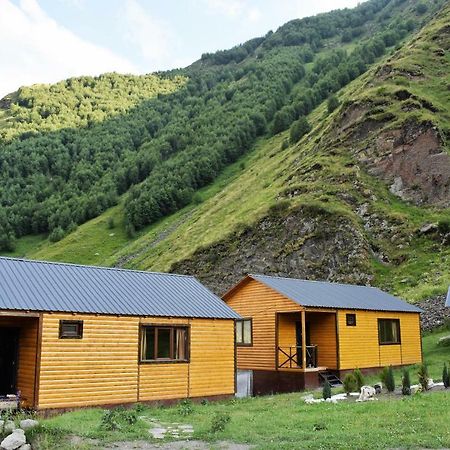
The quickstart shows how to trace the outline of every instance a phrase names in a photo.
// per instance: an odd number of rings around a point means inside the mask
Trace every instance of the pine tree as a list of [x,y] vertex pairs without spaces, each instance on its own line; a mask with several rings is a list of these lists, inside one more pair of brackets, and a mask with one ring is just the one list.
[[405,395],[411,395],[410,378],[409,371],[406,369],[404,369],[402,379],[402,394]]
[[388,371],[387,369],[386,379],[385,381],[388,392],[394,392],[395,388],[395,379],[393,370],[392,366],[389,366]]
[[428,390],[428,384],[429,380],[428,369],[426,365],[425,364],[421,364],[419,368],[418,374],[419,382],[422,388],[422,392]]
[[322,393],[323,399],[331,398],[331,386],[329,382],[327,381],[326,380],[323,386],[323,390]]
[[362,388],[361,387],[365,385],[365,380],[363,375],[360,370],[358,368],[354,370],[353,374],[356,380],[358,391]]
[[445,362],[444,364],[442,378],[442,380],[446,389],[450,386],[450,376],[447,365]]

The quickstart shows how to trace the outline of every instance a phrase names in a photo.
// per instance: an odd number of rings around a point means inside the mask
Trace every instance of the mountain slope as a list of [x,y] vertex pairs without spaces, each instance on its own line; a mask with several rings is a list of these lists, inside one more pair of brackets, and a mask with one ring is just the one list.
[[[221,292],[247,272],[275,273],[284,275],[377,284],[412,300],[436,292],[443,292],[450,282],[450,229],[448,169],[449,105],[449,93],[446,78],[450,68],[448,41],[449,6],[412,39],[404,42],[402,47],[338,92],[340,106],[329,115],[325,102],[307,115],[313,130],[297,143],[285,144],[290,132],[285,131],[272,137],[259,137],[255,145],[235,163],[228,166],[212,184],[197,191],[192,202],[179,211],[145,227],[131,240],[125,232],[127,197],[122,198],[118,206],[81,226],[55,245],[42,241],[36,251],[36,242],[19,242],[18,253],[37,258],[157,270],[194,273],[217,292]],[[302,78],[293,88],[280,112],[304,103]],[[307,74],[315,71],[312,63],[306,66]],[[210,64],[208,57],[197,65]],[[321,58],[326,58],[327,50],[321,50]]]
[[185,69],[141,77],[110,75],[72,79],[53,85],[24,88],[1,102],[0,179],[0,248],[11,250],[15,245],[15,239],[32,234],[47,233],[51,241],[59,240],[80,225],[116,204],[120,196],[127,194],[123,206],[129,236],[190,204],[197,191],[215,180],[224,169],[250,150],[258,137],[284,130],[298,119],[297,128],[319,103],[364,72],[378,58],[429,19],[442,0],[427,2],[421,10],[413,0],[370,0],[351,10],[342,10],[290,22],[263,37],[254,39],[232,49],[203,56],[198,62]]

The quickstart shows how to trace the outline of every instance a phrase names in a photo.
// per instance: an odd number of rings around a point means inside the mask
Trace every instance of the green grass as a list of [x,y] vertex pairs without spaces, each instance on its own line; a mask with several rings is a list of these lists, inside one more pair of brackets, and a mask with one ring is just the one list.
[[[344,449],[389,448],[437,448],[450,447],[450,430],[448,426],[450,391],[434,391],[423,394],[416,394],[410,397],[381,396],[379,401],[366,403],[344,402],[336,404],[304,404],[303,393],[284,394],[192,405],[192,413],[185,416],[179,406],[166,407],[140,405],[137,415],[145,419],[116,431],[106,431],[100,426],[104,410],[97,408],[85,409],[63,414],[43,421],[42,428],[36,431],[42,449],[54,449],[56,444],[60,449],[80,449],[95,448],[90,440],[78,445],[67,444],[67,436],[76,435],[88,439],[96,439],[100,443],[139,440],[150,440],[148,420],[152,419],[164,424],[180,423],[193,424],[195,432],[193,438],[210,442],[214,449],[214,442],[226,440],[231,442],[251,444],[261,449],[296,448]],[[437,339],[450,333],[450,329],[441,329],[425,335],[423,339],[424,356],[429,368],[430,376],[436,381],[441,379],[443,362],[450,362],[450,348],[437,347]],[[223,431],[211,432],[212,419],[217,416],[230,416],[230,421]],[[417,382],[416,367],[412,365],[410,369],[412,384]],[[400,372],[396,370],[396,384],[400,385]],[[365,378],[370,383],[378,381],[378,377]]]

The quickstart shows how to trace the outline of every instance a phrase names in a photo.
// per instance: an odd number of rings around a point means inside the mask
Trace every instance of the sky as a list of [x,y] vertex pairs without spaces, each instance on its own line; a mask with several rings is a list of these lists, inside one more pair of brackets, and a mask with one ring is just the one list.
[[270,30],[274,31],[286,21],[340,8],[356,6],[362,0],[0,0],[0,98],[24,85],[39,83],[51,83],[74,76],[99,74],[110,71],[139,74],[186,66],[199,58],[202,53],[230,48],[251,38],[264,35]]

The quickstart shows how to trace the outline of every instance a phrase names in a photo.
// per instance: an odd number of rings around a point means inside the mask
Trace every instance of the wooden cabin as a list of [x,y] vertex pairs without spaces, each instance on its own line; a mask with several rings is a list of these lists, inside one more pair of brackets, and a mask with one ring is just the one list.
[[422,362],[420,319],[420,309],[373,287],[359,286],[258,275],[248,275],[224,295],[224,301],[242,317],[236,324],[237,364],[239,374],[250,374],[253,381],[253,393],[288,392],[318,386],[326,379],[337,384],[346,372],[358,368],[365,372],[372,371],[388,365],[398,366]]
[[19,393],[22,405],[42,410],[61,409],[97,405],[110,405],[189,398],[220,398],[235,394],[235,319],[239,317],[234,311],[193,277],[180,275],[23,260],[0,257],[0,397]]

